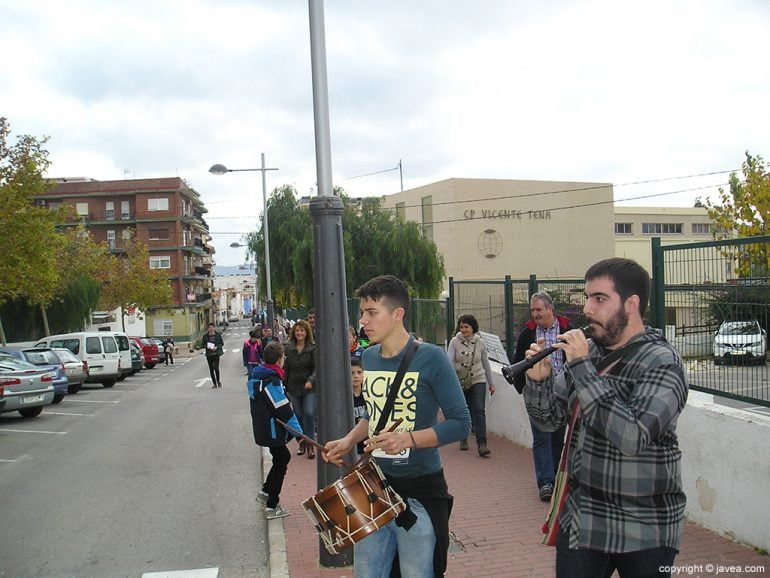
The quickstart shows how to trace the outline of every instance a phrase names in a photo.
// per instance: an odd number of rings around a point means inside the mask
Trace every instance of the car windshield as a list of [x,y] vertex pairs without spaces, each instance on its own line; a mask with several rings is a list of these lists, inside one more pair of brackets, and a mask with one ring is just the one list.
[[729,336],[732,335],[755,335],[760,333],[758,324],[755,322],[727,322],[722,325],[719,330],[719,335]]
[[24,352],[27,361],[35,365],[57,365],[61,362],[53,351],[47,350],[37,350],[31,349]]
[[10,356],[2,355],[0,358],[0,371],[16,371],[37,370],[37,367],[27,362]]
[[72,362],[76,362],[80,363],[80,361],[70,350],[66,349],[58,349],[54,351],[58,357],[61,361],[67,363]]

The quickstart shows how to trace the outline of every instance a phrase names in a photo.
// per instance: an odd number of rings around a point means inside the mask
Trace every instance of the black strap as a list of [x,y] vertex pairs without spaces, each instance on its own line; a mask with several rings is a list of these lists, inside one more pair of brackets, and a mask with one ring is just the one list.
[[395,377],[390,386],[387,398],[373,435],[379,434],[386,425],[392,412],[397,394],[404,376],[419,345],[416,339],[410,338]]
[[646,341],[638,341],[632,342],[626,344],[622,347],[609,353],[609,354],[603,357],[595,366],[597,373],[600,373],[602,370],[611,365],[626,355],[631,353],[647,343]]

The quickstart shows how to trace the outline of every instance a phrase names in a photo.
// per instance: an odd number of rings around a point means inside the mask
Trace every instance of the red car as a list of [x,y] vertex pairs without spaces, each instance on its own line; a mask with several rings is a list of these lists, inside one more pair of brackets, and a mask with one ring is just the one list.
[[141,348],[145,361],[144,366],[148,369],[152,369],[160,360],[158,347],[151,338],[139,337],[129,337],[129,339],[135,343]]

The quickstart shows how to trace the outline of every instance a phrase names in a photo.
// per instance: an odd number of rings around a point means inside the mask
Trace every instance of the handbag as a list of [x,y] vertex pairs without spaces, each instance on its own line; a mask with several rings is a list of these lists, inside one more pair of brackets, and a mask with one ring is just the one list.
[[[554,489],[545,522],[542,527],[543,537],[541,544],[555,547],[560,528],[559,519],[568,495],[569,479],[567,464],[572,435],[580,413],[580,405],[576,399],[562,452],[557,473],[555,477]],[[646,342],[634,342],[612,352],[600,360],[595,367],[600,375],[627,354],[641,347]]]
[[458,379],[463,390],[469,390],[472,386],[472,371],[475,355],[476,347],[478,342],[475,340],[470,362],[468,365],[462,363],[460,369],[456,369]]

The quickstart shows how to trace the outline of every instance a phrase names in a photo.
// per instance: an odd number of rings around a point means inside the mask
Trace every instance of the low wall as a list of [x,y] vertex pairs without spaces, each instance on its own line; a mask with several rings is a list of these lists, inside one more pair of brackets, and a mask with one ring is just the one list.
[[[770,550],[770,504],[767,499],[770,480],[770,417],[715,404],[711,395],[690,391],[687,404],[678,421],[677,430],[683,455],[682,466],[684,490],[687,496],[686,516],[691,520],[711,530],[752,546]],[[532,435],[522,397],[502,377],[499,364],[491,362],[495,378],[496,394],[487,400],[487,430],[526,447],[532,447]]]

